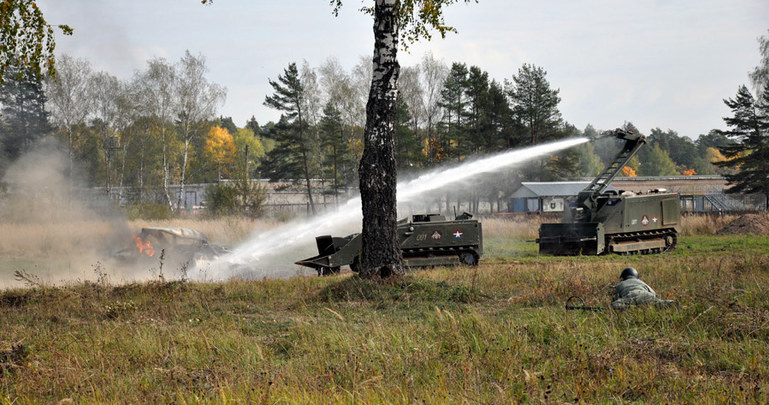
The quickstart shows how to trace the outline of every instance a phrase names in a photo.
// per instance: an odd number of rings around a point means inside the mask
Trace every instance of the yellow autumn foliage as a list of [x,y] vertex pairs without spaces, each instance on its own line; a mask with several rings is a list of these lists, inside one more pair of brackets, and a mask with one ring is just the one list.
[[628,166],[624,166],[622,169],[622,175],[625,177],[637,177],[637,175],[635,171],[632,167]]
[[216,164],[220,169],[222,165],[231,164],[234,160],[236,149],[234,140],[231,134],[224,128],[217,126],[213,126],[208,132],[203,151],[205,156],[212,162]]

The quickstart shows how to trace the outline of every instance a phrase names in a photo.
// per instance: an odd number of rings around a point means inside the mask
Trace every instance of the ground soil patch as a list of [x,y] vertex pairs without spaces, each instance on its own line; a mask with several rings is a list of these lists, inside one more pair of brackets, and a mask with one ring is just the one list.
[[728,224],[716,233],[719,235],[741,235],[746,234],[765,235],[769,235],[769,217],[757,214],[747,214],[739,217]]

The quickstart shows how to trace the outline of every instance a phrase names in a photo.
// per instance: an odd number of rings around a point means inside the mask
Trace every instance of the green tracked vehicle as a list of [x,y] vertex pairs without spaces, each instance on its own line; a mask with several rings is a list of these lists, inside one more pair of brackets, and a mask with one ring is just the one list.
[[[398,221],[397,230],[405,264],[408,268],[445,265],[465,265],[476,266],[482,254],[483,247],[481,223],[473,219],[471,214],[464,213],[452,219],[436,214],[418,214]],[[295,262],[298,264],[316,269],[319,275],[337,274],[345,264],[353,271],[359,271],[362,236],[357,233],[343,237],[334,237],[329,235],[319,236],[315,239],[319,255]]]
[[584,189],[579,193],[575,201],[565,210],[562,223],[541,224],[538,240],[540,254],[557,255],[597,255],[609,253],[628,254],[644,254],[665,252],[675,248],[680,227],[680,202],[678,194],[655,189],[643,194],[621,191],[617,192],[606,190],[612,180],[647,140],[642,135],[618,129],[604,134],[604,136],[614,136],[625,141],[624,146],[613,162]]

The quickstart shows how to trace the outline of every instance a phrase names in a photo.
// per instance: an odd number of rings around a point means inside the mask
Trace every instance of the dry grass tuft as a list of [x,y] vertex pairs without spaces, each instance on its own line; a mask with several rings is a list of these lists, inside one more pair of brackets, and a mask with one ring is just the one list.
[[511,219],[507,218],[499,218],[489,217],[481,219],[483,226],[483,234],[485,238],[504,238],[527,239],[532,239],[537,238],[540,225],[546,222],[556,222],[558,219],[547,218],[543,218],[539,216],[529,216]]
[[732,221],[738,217],[734,215],[686,215],[682,217],[682,236],[705,235],[714,235]]
[[14,256],[65,255],[92,251],[99,247],[102,241],[111,240],[114,234],[120,231],[116,229],[114,223],[103,221],[76,221],[76,222],[44,223],[0,223],[0,254]]

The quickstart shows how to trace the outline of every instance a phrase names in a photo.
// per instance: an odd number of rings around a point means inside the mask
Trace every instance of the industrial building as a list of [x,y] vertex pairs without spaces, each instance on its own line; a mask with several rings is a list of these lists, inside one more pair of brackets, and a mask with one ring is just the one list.
[[[722,176],[689,176],[631,177],[617,177],[611,183],[609,190],[622,191],[622,190],[640,193],[663,189],[680,194],[682,212],[691,212],[696,213],[761,211],[765,206],[765,197],[760,194],[726,194],[729,184]],[[508,206],[511,213],[562,213],[569,197],[575,196],[591,182],[589,181],[568,181],[566,182],[523,182],[520,187],[511,194]]]

